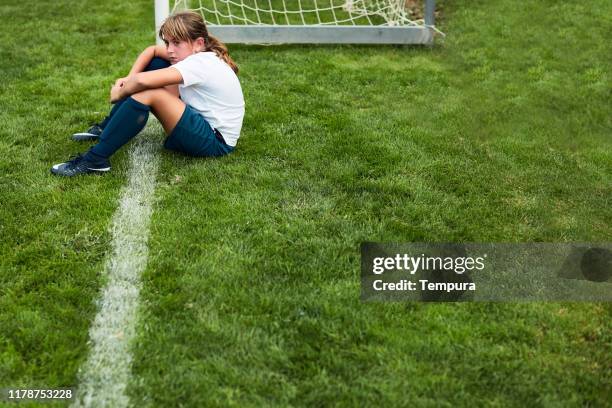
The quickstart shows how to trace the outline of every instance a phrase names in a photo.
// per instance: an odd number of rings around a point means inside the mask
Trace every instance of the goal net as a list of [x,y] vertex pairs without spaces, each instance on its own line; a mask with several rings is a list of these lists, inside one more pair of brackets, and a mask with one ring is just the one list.
[[200,12],[207,24],[211,33],[227,43],[251,43],[266,44],[289,43],[385,43],[408,44],[429,44],[433,42],[434,26],[434,0],[176,0],[171,12],[189,9]]

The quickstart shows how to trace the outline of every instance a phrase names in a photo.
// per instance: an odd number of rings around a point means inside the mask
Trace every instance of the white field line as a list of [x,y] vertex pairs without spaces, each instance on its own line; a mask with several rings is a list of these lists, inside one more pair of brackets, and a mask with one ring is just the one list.
[[87,361],[79,370],[80,384],[72,407],[110,407],[117,408],[129,406],[129,400],[125,390],[130,379],[132,358],[130,347],[136,331],[140,285],[140,275],[147,265],[149,226],[154,194],[159,157],[156,153],[159,143],[158,138],[152,136],[151,128],[159,130],[159,123],[151,117],[149,125],[131,144],[130,158],[129,179],[121,194],[119,205],[112,222],[112,252],[105,265],[106,284],[98,301],[98,312],[89,332],[90,353]]

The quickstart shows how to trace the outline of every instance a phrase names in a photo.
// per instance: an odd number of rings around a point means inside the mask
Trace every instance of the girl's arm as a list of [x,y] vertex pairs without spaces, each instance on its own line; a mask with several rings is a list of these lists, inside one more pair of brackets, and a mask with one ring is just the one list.
[[146,72],[142,72],[129,76],[124,83],[118,85],[116,84],[111,90],[111,103],[118,101],[140,91],[165,87],[169,85],[175,85],[183,82],[182,76],[176,68],[172,67]]
[[147,47],[137,58],[132,67],[128,75],[128,76],[120,78],[116,80],[115,85],[116,86],[122,87],[125,83],[129,77],[144,71],[144,70],[154,57],[158,57],[168,61],[167,47],[163,46],[156,45]]
[[168,61],[168,56],[167,51],[165,46],[156,45],[147,47],[138,57],[134,63],[128,75],[128,77],[144,71],[144,70],[154,57],[158,57]]

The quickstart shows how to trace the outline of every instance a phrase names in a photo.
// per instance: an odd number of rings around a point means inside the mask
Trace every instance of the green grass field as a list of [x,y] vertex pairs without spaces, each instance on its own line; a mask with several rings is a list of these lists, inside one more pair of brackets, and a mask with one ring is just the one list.
[[[432,48],[383,46],[230,46],[238,65],[247,108],[242,135],[235,153],[223,159],[192,159],[163,151],[152,219],[148,266],[142,278],[141,309],[129,394],[134,406],[542,406],[610,406],[612,383],[612,308],[609,304],[565,303],[494,304],[364,304],[359,301],[359,244],[363,241],[402,242],[537,242],[610,241],[612,225],[611,1],[601,0],[582,2],[493,0],[489,1],[442,0],[440,28],[448,34]],[[78,386],[77,371],[88,355],[88,330],[95,314],[111,237],[108,229],[127,175],[128,149],[123,149],[112,159],[113,171],[102,177],[56,178],[49,174],[50,166],[89,146],[70,141],[68,136],[105,116],[111,82],[127,73],[140,50],[153,43],[153,1],[1,1],[0,64],[3,81],[0,98],[0,387],[43,388]]]

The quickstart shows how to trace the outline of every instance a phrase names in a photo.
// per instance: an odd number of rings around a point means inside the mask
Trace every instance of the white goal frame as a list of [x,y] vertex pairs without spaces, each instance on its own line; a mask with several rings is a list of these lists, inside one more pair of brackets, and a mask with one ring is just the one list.
[[[435,29],[434,22],[435,0],[425,0],[424,25],[395,26],[347,25],[229,25],[207,24],[210,33],[226,43],[259,44],[400,44],[412,44],[433,45]],[[163,21],[170,13],[169,0],[155,0],[155,25],[157,34]]]

